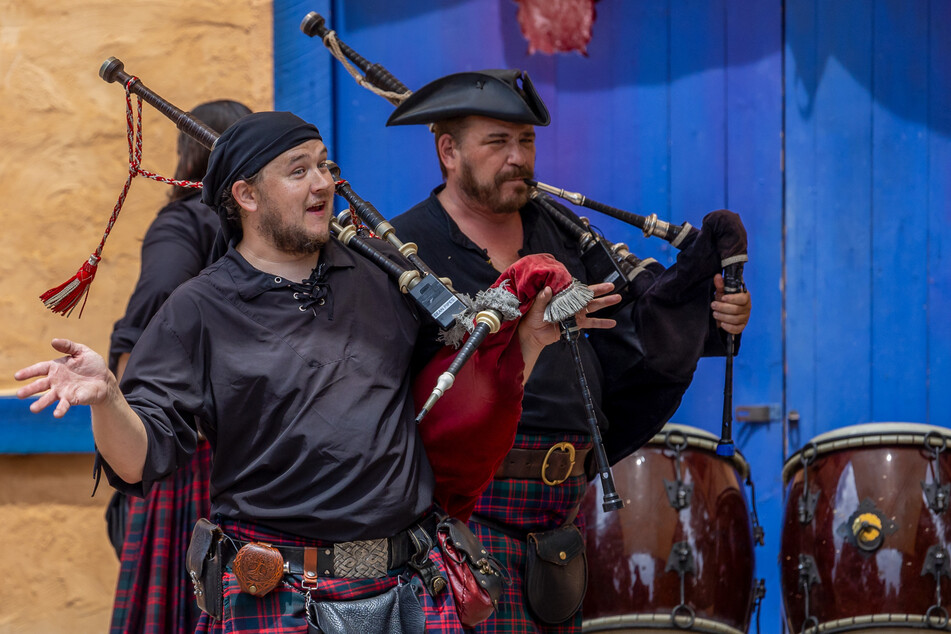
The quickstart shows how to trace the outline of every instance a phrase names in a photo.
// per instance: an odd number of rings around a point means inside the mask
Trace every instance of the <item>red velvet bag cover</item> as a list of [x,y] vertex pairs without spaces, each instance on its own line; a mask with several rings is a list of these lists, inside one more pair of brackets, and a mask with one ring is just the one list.
[[[513,444],[517,425],[521,414],[523,359],[516,331],[519,319],[503,322],[499,331],[487,337],[457,375],[454,382],[419,425],[419,431],[435,475],[436,483],[434,499],[449,515],[466,520],[471,513],[479,496],[489,485],[499,465]],[[548,285],[557,294],[571,287],[573,279],[564,266],[547,253],[522,257],[503,272],[492,288],[501,286],[517,298],[522,316],[529,309],[535,296]],[[418,407],[425,402],[440,374],[448,368],[458,350],[448,346],[441,349],[414,380],[413,393]]]

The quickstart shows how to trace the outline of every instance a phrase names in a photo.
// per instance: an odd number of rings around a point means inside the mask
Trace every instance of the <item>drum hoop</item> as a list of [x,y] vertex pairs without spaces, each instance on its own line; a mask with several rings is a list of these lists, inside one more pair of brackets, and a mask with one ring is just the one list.
[[717,459],[728,460],[733,463],[734,468],[743,480],[750,477],[750,466],[740,451],[736,450],[733,456],[728,458],[716,454],[718,441],[716,437],[701,429],[685,425],[669,423],[663,427],[661,431],[649,440],[647,444],[667,446],[666,442],[669,433],[672,437],[682,436],[686,443],[688,448],[699,449],[712,453]]
[[[945,431],[939,427],[917,424],[906,424],[904,429],[885,423],[876,423],[846,427],[817,436],[789,458],[784,464],[782,472],[784,487],[788,485],[794,474],[802,465],[802,457],[807,450],[811,454],[813,460],[823,454],[841,450],[865,447],[904,446],[923,446],[926,437],[930,446],[937,448],[946,447],[951,439],[951,430]],[[850,429],[859,432],[852,435],[843,434]]]
[[[877,627],[901,625],[915,625],[915,631],[922,631],[920,626],[927,625],[928,619],[927,615],[896,613],[883,613],[879,614],[850,617],[820,623],[817,628],[810,628],[806,631],[810,633],[817,632],[821,634],[827,632],[846,632],[850,630],[861,628],[863,632],[867,630],[867,625],[873,625]],[[937,628],[929,628],[923,631],[947,631],[947,626]]]
[[[669,629],[675,627],[671,622],[671,612],[649,614],[609,616],[582,620],[582,632],[587,633],[616,631],[621,628],[638,629],[655,628],[659,626],[665,626]],[[694,632],[701,632],[709,634],[746,634],[742,631],[720,622],[700,617],[696,617],[689,631]]]

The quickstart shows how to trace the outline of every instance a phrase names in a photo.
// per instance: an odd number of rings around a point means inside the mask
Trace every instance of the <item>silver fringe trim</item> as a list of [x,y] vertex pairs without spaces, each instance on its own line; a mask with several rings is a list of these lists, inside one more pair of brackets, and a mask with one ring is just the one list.
[[442,343],[458,348],[462,345],[466,335],[472,332],[474,327],[473,320],[478,313],[484,310],[493,309],[500,314],[502,321],[508,321],[519,317],[521,313],[518,298],[508,290],[510,280],[505,280],[499,286],[478,292],[474,300],[466,297],[468,307],[465,311],[455,316],[456,324],[449,329],[439,334],[439,338]]
[[583,310],[595,296],[588,286],[574,279],[569,287],[556,294],[546,308],[544,316],[545,321],[551,323],[557,323]]

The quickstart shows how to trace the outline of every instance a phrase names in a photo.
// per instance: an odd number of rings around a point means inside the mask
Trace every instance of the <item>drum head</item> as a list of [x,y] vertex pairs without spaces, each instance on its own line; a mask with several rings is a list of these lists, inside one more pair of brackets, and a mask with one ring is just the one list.
[[951,429],[943,427],[917,423],[899,422],[880,422],[848,426],[826,432],[815,437],[800,450],[792,455],[786,462],[782,471],[784,487],[788,485],[790,478],[802,465],[804,460],[810,461],[823,454],[834,451],[864,447],[879,446],[924,445],[926,438],[931,447],[946,447],[951,441]]
[[705,430],[691,426],[673,423],[667,423],[658,434],[648,441],[647,445],[661,445],[672,449],[676,447],[698,449],[714,454],[717,458],[732,461],[734,467],[742,479],[748,478],[750,474],[750,469],[749,465],[740,451],[736,450],[732,457],[720,456],[715,452],[720,438]]

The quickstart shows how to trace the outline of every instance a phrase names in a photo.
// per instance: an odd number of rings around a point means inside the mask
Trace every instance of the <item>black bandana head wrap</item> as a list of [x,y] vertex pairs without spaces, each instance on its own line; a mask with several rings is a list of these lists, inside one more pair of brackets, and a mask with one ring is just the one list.
[[222,234],[227,244],[233,239],[240,240],[240,233],[236,233],[237,227],[227,219],[227,211],[221,203],[224,192],[229,191],[234,182],[252,177],[279,155],[307,141],[321,139],[318,129],[290,112],[260,112],[245,116],[227,128],[215,143],[211,152],[206,173],[203,179],[202,201],[217,211],[221,224]]

